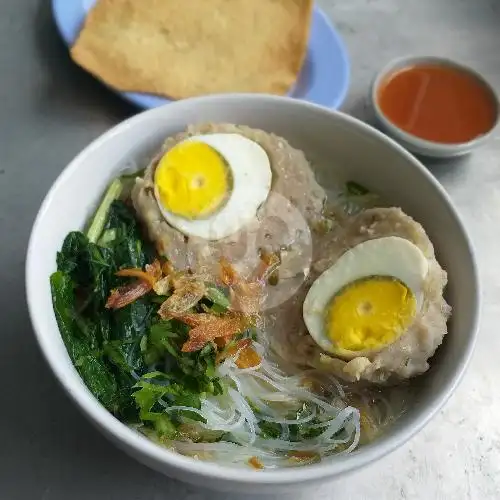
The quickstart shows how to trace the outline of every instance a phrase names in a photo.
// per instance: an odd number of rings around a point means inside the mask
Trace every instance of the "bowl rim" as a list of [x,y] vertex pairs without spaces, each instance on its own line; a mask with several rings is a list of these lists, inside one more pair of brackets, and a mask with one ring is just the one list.
[[[370,89],[370,100],[377,118],[387,130],[391,131],[397,137],[420,150],[435,151],[440,154],[451,155],[460,151],[468,151],[480,145],[490,138],[500,122],[500,107],[498,93],[483,75],[471,67],[460,62],[446,57],[427,55],[409,55],[392,59],[375,74]],[[490,95],[495,107],[495,120],[487,132],[469,141],[457,143],[442,143],[421,138],[402,129],[389,119],[382,110],[378,102],[378,92],[384,79],[392,73],[401,69],[425,64],[440,65],[454,68],[470,75],[482,84]]]
[[191,109],[209,101],[222,105],[229,105],[246,100],[261,105],[277,103],[291,107],[301,107],[306,111],[322,114],[330,119],[333,115],[396,151],[417,169],[438,193],[447,206],[461,231],[470,261],[475,297],[472,307],[472,328],[467,342],[456,364],[455,372],[432,398],[427,406],[417,414],[407,425],[395,428],[393,432],[350,454],[336,457],[329,461],[302,467],[268,470],[260,474],[249,468],[240,468],[195,460],[159,446],[121,422],[105,409],[90,392],[76,372],[76,377],[66,377],[61,362],[57,357],[44,327],[39,322],[34,310],[37,296],[48,291],[38,289],[33,282],[35,244],[44,222],[45,215],[55,194],[80,167],[90,153],[96,151],[107,141],[155,115],[161,116],[165,111],[165,106],[144,111],[116,125],[94,140],[77,155],[63,170],[52,185],[41,205],[34,222],[27,249],[25,275],[28,309],[34,333],[44,358],[58,381],[85,416],[114,441],[124,445],[149,463],[156,463],[184,474],[201,478],[217,480],[223,483],[283,486],[337,477],[354,471],[383,457],[405,443],[422,429],[446,403],[462,379],[472,356],[478,333],[480,310],[480,287],[474,249],[460,216],[446,191],[432,175],[418,160],[395,141],[364,122],[337,110],[332,110],[312,103],[279,96],[247,94],[221,94],[193,98],[168,104],[172,111],[186,106]]

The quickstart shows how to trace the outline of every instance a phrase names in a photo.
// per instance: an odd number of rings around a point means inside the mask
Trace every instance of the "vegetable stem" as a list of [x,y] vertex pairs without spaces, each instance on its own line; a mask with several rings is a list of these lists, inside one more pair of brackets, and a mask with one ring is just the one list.
[[86,233],[88,240],[93,243],[97,243],[104,229],[110,207],[113,202],[120,197],[123,187],[122,181],[118,178],[111,183],[106,192],[100,205],[96,211],[89,227]]
[[105,247],[112,243],[116,238],[116,229],[107,229],[105,230],[104,230],[98,241],[99,246],[101,246]]

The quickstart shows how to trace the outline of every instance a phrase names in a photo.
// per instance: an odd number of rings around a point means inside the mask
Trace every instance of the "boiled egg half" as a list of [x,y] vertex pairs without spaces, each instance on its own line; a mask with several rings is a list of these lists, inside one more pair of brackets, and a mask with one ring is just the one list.
[[218,240],[236,232],[255,217],[260,206],[267,198],[271,189],[272,173],[268,155],[259,144],[241,135],[232,133],[216,133],[194,136],[178,143],[161,158],[156,168],[154,176],[154,186],[155,196],[161,211],[167,222],[187,236],[195,236],[209,240]]
[[306,326],[311,336],[322,349],[343,358],[348,359],[376,352],[393,343],[406,331],[422,308],[424,297],[424,284],[428,271],[428,261],[420,249],[408,240],[395,236],[391,236],[366,241],[355,246],[346,252],[328,269],[317,278],[308,292],[303,305],[303,315]]

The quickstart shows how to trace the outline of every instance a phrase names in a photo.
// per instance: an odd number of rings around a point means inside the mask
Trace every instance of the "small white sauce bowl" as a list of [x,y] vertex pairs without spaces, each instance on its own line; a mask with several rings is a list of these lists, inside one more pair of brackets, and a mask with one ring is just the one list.
[[[481,74],[470,68],[447,58],[428,56],[408,56],[393,60],[378,72],[372,84],[370,92],[370,99],[378,124],[383,131],[392,137],[408,150],[413,153],[431,158],[452,158],[467,154],[485,143],[492,135],[499,121],[500,109],[496,92]],[[492,102],[495,107],[495,121],[488,132],[468,142],[451,144],[436,142],[420,138],[403,130],[390,120],[382,111],[378,102],[378,94],[383,83],[388,76],[402,69],[421,65],[438,65],[455,69],[473,76],[491,94]]]

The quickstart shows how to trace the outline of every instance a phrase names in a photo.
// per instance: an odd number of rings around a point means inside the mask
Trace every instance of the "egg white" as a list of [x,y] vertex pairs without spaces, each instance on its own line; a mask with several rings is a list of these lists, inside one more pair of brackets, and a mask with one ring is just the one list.
[[222,208],[212,215],[202,219],[190,220],[174,214],[165,209],[161,203],[157,187],[155,185],[155,196],[162,214],[169,224],[188,236],[194,236],[209,240],[218,240],[235,233],[253,219],[262,203],[267,199],[271,188],[272,172],[269,157],[263,148],[255,142],[238,134],[225,134],[221,133],[193,136],[181,142],[202,142],[212,147],[225,159],[231,171],[232,179],[232,188],[227,201]]
[[375,276],[396,278],[406,285],[412,292],[417,302],[417,313],[421,310],[423,299],[423,285],[429,269],[428,261],[422,251],[411,242],[401,237],[391,236],[366,241],[357,245],[344,253],[334,264],[317,278],[306,295],[303,306],[303,316],[305,324],[311,336],[322,349],[329,352],[338,353],[327,334],[325,326],[325,314],[332,298],[345,286],[359,279]]

